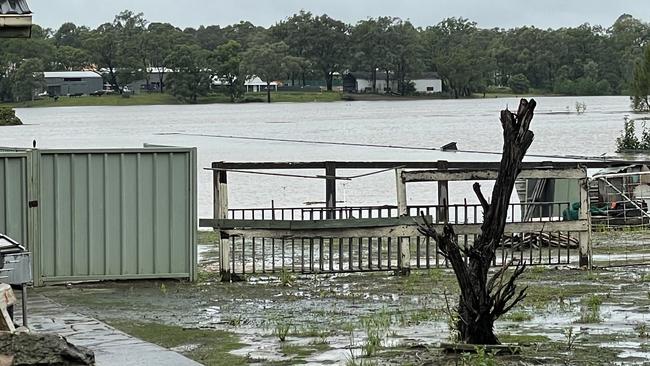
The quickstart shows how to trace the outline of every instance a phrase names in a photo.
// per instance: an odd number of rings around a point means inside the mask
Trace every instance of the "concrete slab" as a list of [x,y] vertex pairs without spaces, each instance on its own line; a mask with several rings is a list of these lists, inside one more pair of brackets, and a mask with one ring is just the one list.
[[[29,326],[32,331],[56,333],[64,337],[72,344],[87,347],[95,352],[97,366],[119,365],[130,366],[199,366],[202,365],[178,353],[128,335],[100,321],[83,315],[70,312],[64,307],[43,296],[31,294],[28,298]],[[19,306],[17,307],[15,319],[21,319]]]

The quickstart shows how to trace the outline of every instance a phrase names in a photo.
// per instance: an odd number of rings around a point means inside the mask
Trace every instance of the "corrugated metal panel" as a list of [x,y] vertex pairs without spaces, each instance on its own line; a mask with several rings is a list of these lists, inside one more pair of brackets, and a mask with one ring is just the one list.
[[0,153],[0,232],[5,234],[22,244],[27,245],[27,171],[26,166],[27,162],[27,158],[26,154],[10,153]]
[[171,277],[178,278],[193,278],[195,269],[196,193],[195,149],[131,149],[119,151],[68,151],[60,150],[40,151],[40,243],[41,275],[43,282],[103,279],[127,279]]

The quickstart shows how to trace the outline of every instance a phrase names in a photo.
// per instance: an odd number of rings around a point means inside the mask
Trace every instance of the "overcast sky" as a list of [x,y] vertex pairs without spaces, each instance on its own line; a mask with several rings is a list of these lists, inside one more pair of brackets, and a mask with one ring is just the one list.
[[27,0],[34,13],[34,21],[46,27],[55,28],[68,21],[93,27],[113,19],[114,15],[125,9],[144,13],[147,21],[168,22],[182,28],[203,25],[228,25],[247,19],[257,25],[269,26],[303,9],[319,14],[326,13],[335,18],[351,23],[370,17],[389,15],[409,19],[417,26],[433,25],[445,18],[454,16],[468,18],[478,23],[480,27],[490,28],[495,27],[509,28],[524,25],[534,25],[541,28],[571,26],[587,23],[609,26],[624,12],[650,22],[650,0],[549,0],[533,1],[511,0],[109,0]]

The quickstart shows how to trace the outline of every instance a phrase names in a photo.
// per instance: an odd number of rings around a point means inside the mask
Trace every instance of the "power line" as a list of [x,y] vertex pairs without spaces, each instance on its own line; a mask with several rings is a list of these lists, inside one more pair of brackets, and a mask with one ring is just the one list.
[[[502,156],[501,152],[475,150],[446,150],[439,148],[402,145],[393,145],[362,143],[310,140],[262,137],[229,135],[189,133],[173,132],[171,133],[159,133],[156,135],[171,135],[188,136],[212,138],[242,140],[272,142],[279,142],[322,145],[358,147],[393,149],[425,151],[433,151],[449,153],[453,153],[457,152],[486,155],[495,155]],[[529,157],[576,160],[587,160],[607,162],[618,162],[622,160],[613,157],[603,156],[564,155],[554,154],[526,154]]]

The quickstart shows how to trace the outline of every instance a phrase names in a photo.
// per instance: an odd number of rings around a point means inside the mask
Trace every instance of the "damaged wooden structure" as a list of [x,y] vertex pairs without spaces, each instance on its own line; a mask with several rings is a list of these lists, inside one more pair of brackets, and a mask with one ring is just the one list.
[[[412,270],[444,267],[448,264],[438,251],[437,244],[419,233],[417,229],[423,218],[440,226],[446,223],[453,223],[461,245],[470,247],[480,232],[482,217],[482,204],[454,203],[449,200],[450,182],[495,180],[499,162],[339,162],[237,163],[215,162],[209,169],[213,175],[213,218],[200,220],[200,227],[213,229],[219,233],[220,272],[223,280],[238,279],[250,274],[282,272],[309,273],[333,273],[379,271],[393,271],[406,274]],[[590,267],[591,257],[588,177],[586,166],[577,162],[525,162],[518,179],[560,179],[573,181],[580,191],[580,211],[577,220],[564,220],[561,215],[554,214],[570,207],[571,202],[511,202],[509,209],[509,217],[503,241],[493,265],[500,266],[509,261],[524,262],[530,265],[576,265]],[[255,208],[230,208],[228,200],[228,173],[270,174],[297,178],[306,176],[296,174],[272,173],[267,171],[309,170],[322,169],[325,175],[310,177],[325,180],[325,205],[320,207],[281,208],[277,207]],[[336,182],[389,171],[395,171],[396,201],[391,205],[355,207],[337,207]],[[437,185],[435,203],[430,205],[407,205],[407,191],[409,184],[417,182],[428,182]],[[550,213],[547,217],[526,217],[521,213],[539,207]],[[369,170],[367,174],[352,176],[338,175],[345,170]]]

